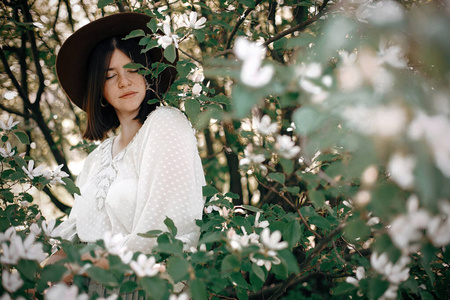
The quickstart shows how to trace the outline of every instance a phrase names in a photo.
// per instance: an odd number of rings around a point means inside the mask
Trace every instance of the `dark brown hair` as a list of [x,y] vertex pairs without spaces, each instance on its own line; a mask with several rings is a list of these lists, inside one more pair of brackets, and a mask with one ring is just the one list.
[[[87,114],[87,126],[83,136],[87,140],[103,140],[109,130],[117,128],[120,124],[114,108],[110,105],[103,107],[100,103],[107,103],[103,96],[103,90],[106,79],[107,72],[113,52],[117,49],[121,51],[129,57],[134,63],[138,63],[147,67],[151,65],[152,61],[150,56],[141,53],[142,47],[139,46],[138,40],[134,39],[123,40],[123,36],[114,36],[101,41],[97,45],[92,51],[89,57],[87,68],[87,80],[83,107]],[[143,124],[149,113],[156,109],[158,104],[148,104],[147,101],[156,97],[152,91],[147,90],[146,94],[136,118]],[[152,86],[151,74],[144,76],[147,82]]]

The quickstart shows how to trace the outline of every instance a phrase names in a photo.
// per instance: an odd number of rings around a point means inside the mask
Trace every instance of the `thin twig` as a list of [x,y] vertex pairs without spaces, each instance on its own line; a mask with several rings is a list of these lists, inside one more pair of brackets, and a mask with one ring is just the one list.
[[[307,268],[308,265],[328,244],[338,233],[340,233],[345,226],[346,222],[346,217],[335,229],[322,239],[319,243],[314,249],[312,253],[306,257],[304,261],[299,265],[300,270],[304,270],[303,274],[311,268]],[[285,280],[280,288],[274,292],[268,300],[273,300],[277,299],[285,293],[288,287],[295,283],[300,276],[293,273],[289,278]]]
[[195,61],[201,65],[203,65],[203,62],[198,59],[197,59],[191,55],[184,51],[180,48],[177,49],[183,54]]
[[314,16],[299,24],[281,32],[266,41],[265,41],[264,45],[266,46],[283,37],[294,32],[303,30],[305,28],[316,21],[322,16],[324,12],[324,8],[325,8],[329,1],[330,0],[324,0],[323,4],[319,7],[319,12]]
[[258,183],[260,184],[267,189],[277,194],[284,200],[294,209],[298,212],[297,213],[302,221],[308,229],[310,231],[319,239],[322,239],[322,236],[316,232],[312,230],[308,223],[300,211],[286,196],[275,189],[273,187],[266,185],[257,179]]
[[255,2],[255,6],[253,8],[249,7],[246,10],[238,19],[228,38],[225,49],[229,49],[234,36],[236,33],[239,27],[250,13],[250,12],[254,10],[256,6],[260,4],[262,1],[263,0],[258,0]]

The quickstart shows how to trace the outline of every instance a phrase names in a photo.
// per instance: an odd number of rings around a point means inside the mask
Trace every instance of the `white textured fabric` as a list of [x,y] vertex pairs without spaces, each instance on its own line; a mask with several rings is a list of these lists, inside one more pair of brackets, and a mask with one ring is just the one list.
[[187,247],[196,245],[199,237],[199,229],[195,223],[195,219],[201,219],[204,202],[202,194],[202,186],[206,184],[193,130],[188,120],[179,110],[169,107],[159,107],[150,115],[129,145],[113,158],[112,149],[114,137],[107,139],[88,156],[83,169],[77,181],[82,195],[75,198],[75,203],[68,220],[60,225],[60,235],[69,240],[76,232],[82,241],[91,242],[103,238],[106,231],[110,231],[114,234],[120,233],[125,236],[125,244],[130,250],[149,253],[157,241],[153,238],[143,238],[136,234],[156,229],[167,231],[167,228],[163,222],[167,216],[173,220],[178,230],[177,238],[181,239]]

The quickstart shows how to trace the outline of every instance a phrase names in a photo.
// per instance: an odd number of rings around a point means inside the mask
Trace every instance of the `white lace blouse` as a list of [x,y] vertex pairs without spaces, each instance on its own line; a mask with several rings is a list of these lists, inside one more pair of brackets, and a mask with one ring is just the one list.
[[144,238],[136,235],[157,229],[167,231],[167,228],[163,222],[167,216],[173,220],[178,230],[177,238],[181,239],[187,247],[196,245],[199,237],[199,229],[195,223],[195,219],[201,219],[204,202],[202,194],[202,186],[206,184],[193,130],[188,120],[179,110],[169,107],[160,107],[151,113],[129,145],[113,158],[112,149],[114,137],[107,139],[88,156],[77,181],[82,196],[76,196],[74,206],[67,221],[60,225],[60,235],[68,240],[77,233],[81,241],[92,242],[102,238],[108,230],[114,235],[119,233],[125,236],[125,244],[129,250],[149,253],[157,241],[153,238]]

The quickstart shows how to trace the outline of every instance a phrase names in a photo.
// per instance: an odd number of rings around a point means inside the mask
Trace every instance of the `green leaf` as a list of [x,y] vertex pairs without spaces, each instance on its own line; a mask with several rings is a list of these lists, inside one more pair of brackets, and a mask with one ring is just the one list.
[[120,292],[118,293],[123,294],[130,293],[134,292],[137,288],[138,286],[137,282],[133,281],[125,281],[120,287]]
[[144,289],[148,296],[151,296],[150,299],[155,300],[159,300],[168,299],[169,297],[169,290],[166,281],[165,281],[157,276],[153,277],[145,277],[140,279],[139,281],[139,285]]
[[249,0],[238,0],[238,2],[250,8],[254,8],[255,6],[255,1]]
[[285,191],[286,191],[292,194],[293,195],[298,195],[300,191],[300,187],[295,186],[293,187],[284,187],[280,190]]
[[206,232],[199,241],[198,244],[205,244],[210,243],[217,242],[222,240],[222,232],[218,231],[214,232]]
[[202,30],[196,30],[194,33],[195,38],[200,42],[200,43],[204,41],[205,37],[206,36],[204,31]]
[[185,111],[189,118],[192,122],[193,124],[196,121],[200,112],[200,104],[198,100],[193,98],[190,98],[185,101]]
[[251,107],[259,102],[260,98],[258,94],[254,91],[247,88],[240,84],[236,84],[233,86],[232,97],[232,102],[235,112],[235,117],[240,119],[245,117],[249,114]]
[[175,237],[177,233],[177,229],[173,221],[173,220],[166,216],[166,220],[165,218],[164,223],[168,228],[171,234]]
[[88,273],[89,277],[94,280],[105,286],[115,287],[119,287],[119,282],[115,276],[109,271],[99,267],[95,266],[90,266],[92,267],[88,268],[86,272]]
[[21,274],[23,276],[30,280],[34,281],[35,280],[35,276],[38,269],[38,264],[34,261],[29,260],[21,259],[16,266],[17,269]]
[[65,184],[64,186],[67,191],[72,195],[76,194],[81,195],[81,193],[79,189],[75,184],[70,178],[66,177],[67,178],[62,178],[62,180]]
[[285,176],[283,173],[269,173],[267,177],[279,183],[284,184],[285,182],[286,177]]
[[281,165],[283,168],[284,172],[288,175],[292,174],[292,173],[294,170],[294,161],[290,159],[282,158],[284,157],[279,157],[278,160]]
[[316,209],[320,209],[324,207],[325,205],[325,196],[319,191],[315,190],[311,190],[308,192],[309,198],[310,200]]
[[325,115],[319,112],[315,107],[311,106],[303,106],[296,110],[293,115],[293,120],[296,126],[296,132],[302,135],[307,135],[315,131],[320,128],[322,124],[325,120]]
[[273,49],[275,50],[283,48],[285,48],[287,44],[288,40],[286,37],[284,37],[280,39],[275,41],[273,44]]
[[189,277],[189,265],[188,261],[181,257],[175,256],[170,258],[169,259],[167,265],[167,271],[174,281],[176,283],[183,280],[187,280]]
[[158,103],[160,101],[156,98],[154,98],[149,100],[148,99],[147,104],[149,104],[149,105]]
[[145,233],[139,233],[136,235],[146,238],[154,238],[159,236],[162,232],[161,230],[151,230]]
[[223,196],[228,197],[229,197],[233,199],[238,199],[240,198],[239,195],[231,192],[228,192]]
[[203,196],[208,197],[212,196],[218,193],[219,192],[216,188],[212,186],[207,185],[202,187],[203,195]]
[[265,273],[262,268],[255,263],[252,263],[252,270],[255,275],[262,281],[264,282],[266,278],[265,277]]
[[350,241],[354,241],[359,238],[363,240],[370,235],[370,229],[366,224],[365,222],[358,218],[350,221],[348,223],[345,228],[344,234]]
[[222,272],[225,273],[236,271],[238,271],[240,268],[241,264],[236,255],[230,254],[223,259],[221,267]]
[[298,37],[288,39],[286,46],[288,48],[301,47],[305,47],[307,46],[314,41],[315,37],[310,34],[303,33]]
[[313,224],[319,228],[325,230],[329,230],[331,227],[331,223],[325,218],[319,215],[314,215],[309,218],[310,223]]
[[332,295],[341,295],[348,294],[348,293],[356,288],[355,286],[349,283],[345,282],[340,282],[338,285],[331,290]]
[[147,23],[147,27],[154,33],[156,33],[157,29],[157,22],[155,18],[153,18]]
[[291,248],[295,246],[299,241],[302,233],[301,228],[299,221],[294,219],[287,223],[283,231],[283,239],[289,243],[289,247]]
[[113,0],[99,0],[97,5],[99,9],[103,8],[108,5],[113,3],[115,1]]
[[176,49],[174,44],[170,44],[172,45],[167,46],[165,50],[164,51],[164,56],[169,62],[173,63],[175,61],[176,55]]
[[208,298],[207,294],[207,290],[206,286],[204,282],[198,279],[194,279],[196,280],[193,280],[190,287],[191,295],[193,300],[207,300]]
[[133,38],[145,36],[145,32],[141,29],[137,29],[135,30],[134,30],[123,39],[125,40]]
[[67,268],[62,265],[58,265],[54,264],[55,265],[48,265],[43,269],[41,273],[41,277],[44,282],[49,282],[47,281],[53,282],[57,282],[61,280],[63,275],[67,270]]
[[142,51],[141,49],[141,53],[145,53],[154,48],[158,46],[158,44],[157,40],[150,40],[146,45],[146,46]]
[[13,132],[15,136],[19,139],[21,143],[26,144],[30,144],[30,141],[28,135],[24,132],[18,131],[14,131],[16,132]]
[[256,213],[259,212],[263,212],[263,210],[258,208],[254,206],[248,205],[242,205],[242,208],[247,209],[245,210],[251,211]]
[[369,294],[371,299],[378,299],[382,296],[389,286],[389,282],[383,280],[379,277],[377,276],[373,278],[372,278],[370,282],[370,290]]

